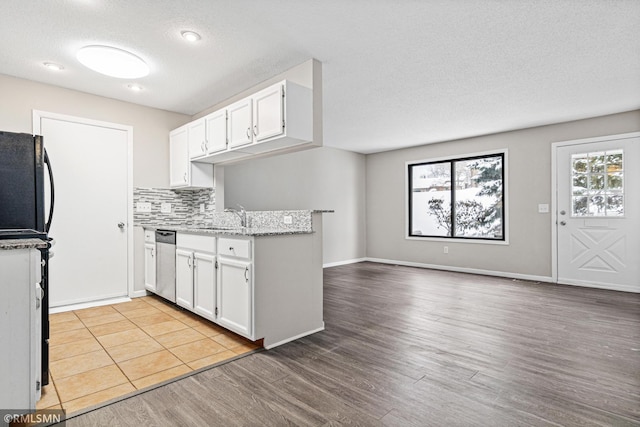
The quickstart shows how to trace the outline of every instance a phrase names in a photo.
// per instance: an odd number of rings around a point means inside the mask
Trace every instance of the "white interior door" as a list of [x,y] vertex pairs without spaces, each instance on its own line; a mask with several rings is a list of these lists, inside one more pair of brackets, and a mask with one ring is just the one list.
[[55,240],[54,257],[50,263],[50,279],[49,286],[50,306],[55,307],[125,296],[129,295],[128,253],[129,229],[128,225],[129,161],[129,130],[64,119],[41,117],[39,133],[44,136],[44,144],[51,160],[55,185],[55,209],[50,234]]
[[605,139],[556,147],[557,217],[557,278],[559,283],[572,284],[635,292],[640,292],[640,137],[613,137]]

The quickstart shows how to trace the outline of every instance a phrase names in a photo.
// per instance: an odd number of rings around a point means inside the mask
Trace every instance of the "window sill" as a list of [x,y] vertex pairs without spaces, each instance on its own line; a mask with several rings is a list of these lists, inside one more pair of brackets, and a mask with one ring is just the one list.
[[416,237],[405,235],[405,240],[421,241],[430,242],[439,242],[458,243],[467,244],[465,243],[476,244],[501,245],[508,246],[509,242],[508,237],[504,240],[492,240],[470,239],[458,239],[442,237]]

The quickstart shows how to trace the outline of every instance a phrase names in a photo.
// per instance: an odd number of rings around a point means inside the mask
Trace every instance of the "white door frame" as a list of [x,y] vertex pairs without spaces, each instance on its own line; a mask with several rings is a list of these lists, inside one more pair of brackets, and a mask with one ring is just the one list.
[[557,149],[561,147],[599,142],[609,141],[619,139],[625,139],[629,138],[640,137],[640,132],[633,132],[631,133],[617,134],[604,136],[581,139],[564,141],[552,143],[552,160],[551,201],[552,211],[551,209],[552,232],[551,247],[552,265],[552,279],[556,284],[558,281],[558,251],[557,228],[558,217],[557,208]]
[[127,237],[127,291],[130,298],[134,296],[133,235],[133,131],[133,127],[131,126],[67,115],[37,110],[33,110],[33,133],[37,135],[41,134],[41,119],[46,118],[74,123],[89,125],[124,131],[127,136],[127,222],[126,231]]

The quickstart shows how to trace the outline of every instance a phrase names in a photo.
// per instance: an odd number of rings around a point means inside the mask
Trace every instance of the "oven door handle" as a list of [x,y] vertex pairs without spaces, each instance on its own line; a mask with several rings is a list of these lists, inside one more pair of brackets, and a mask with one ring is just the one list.
[[47,166],[50,184],[50,204],[49,215],[48,220],[45,225],[45,232],[49,232],[53,216],[55,199],[55,192],[53,174],[50,160],[46,149],[44,149],[44,162]]

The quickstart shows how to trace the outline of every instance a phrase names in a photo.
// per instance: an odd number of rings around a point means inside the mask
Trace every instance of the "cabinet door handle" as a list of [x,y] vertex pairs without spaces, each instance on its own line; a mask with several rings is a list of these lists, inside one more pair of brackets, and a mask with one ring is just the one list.
[[247,138],[249,140],[251,140],[251,128],[249,127],[246,132]]
[[155,257],[155,248],[152,248],[151,251],[151,257]]
[[191,261],[191,258],[187,258],[187,263],[189,267],[190,269],[192,265]]
[[248,266],[247,268],[246,266],[244,275],[245,277],[245,282],[246,280],[247,284],[249,279],[247,275],[249,270],[248,271]]
[[205,142],[203,140],[201,143],[201,150],[202,152],[206,152],[205,146]]
[[258,134],[258,132],[257,125],[254,125],[253,130],[254,135],[257,136]]
[[186,184],[187,180],[187,173],[185,172],[183,176],[184,181]]

